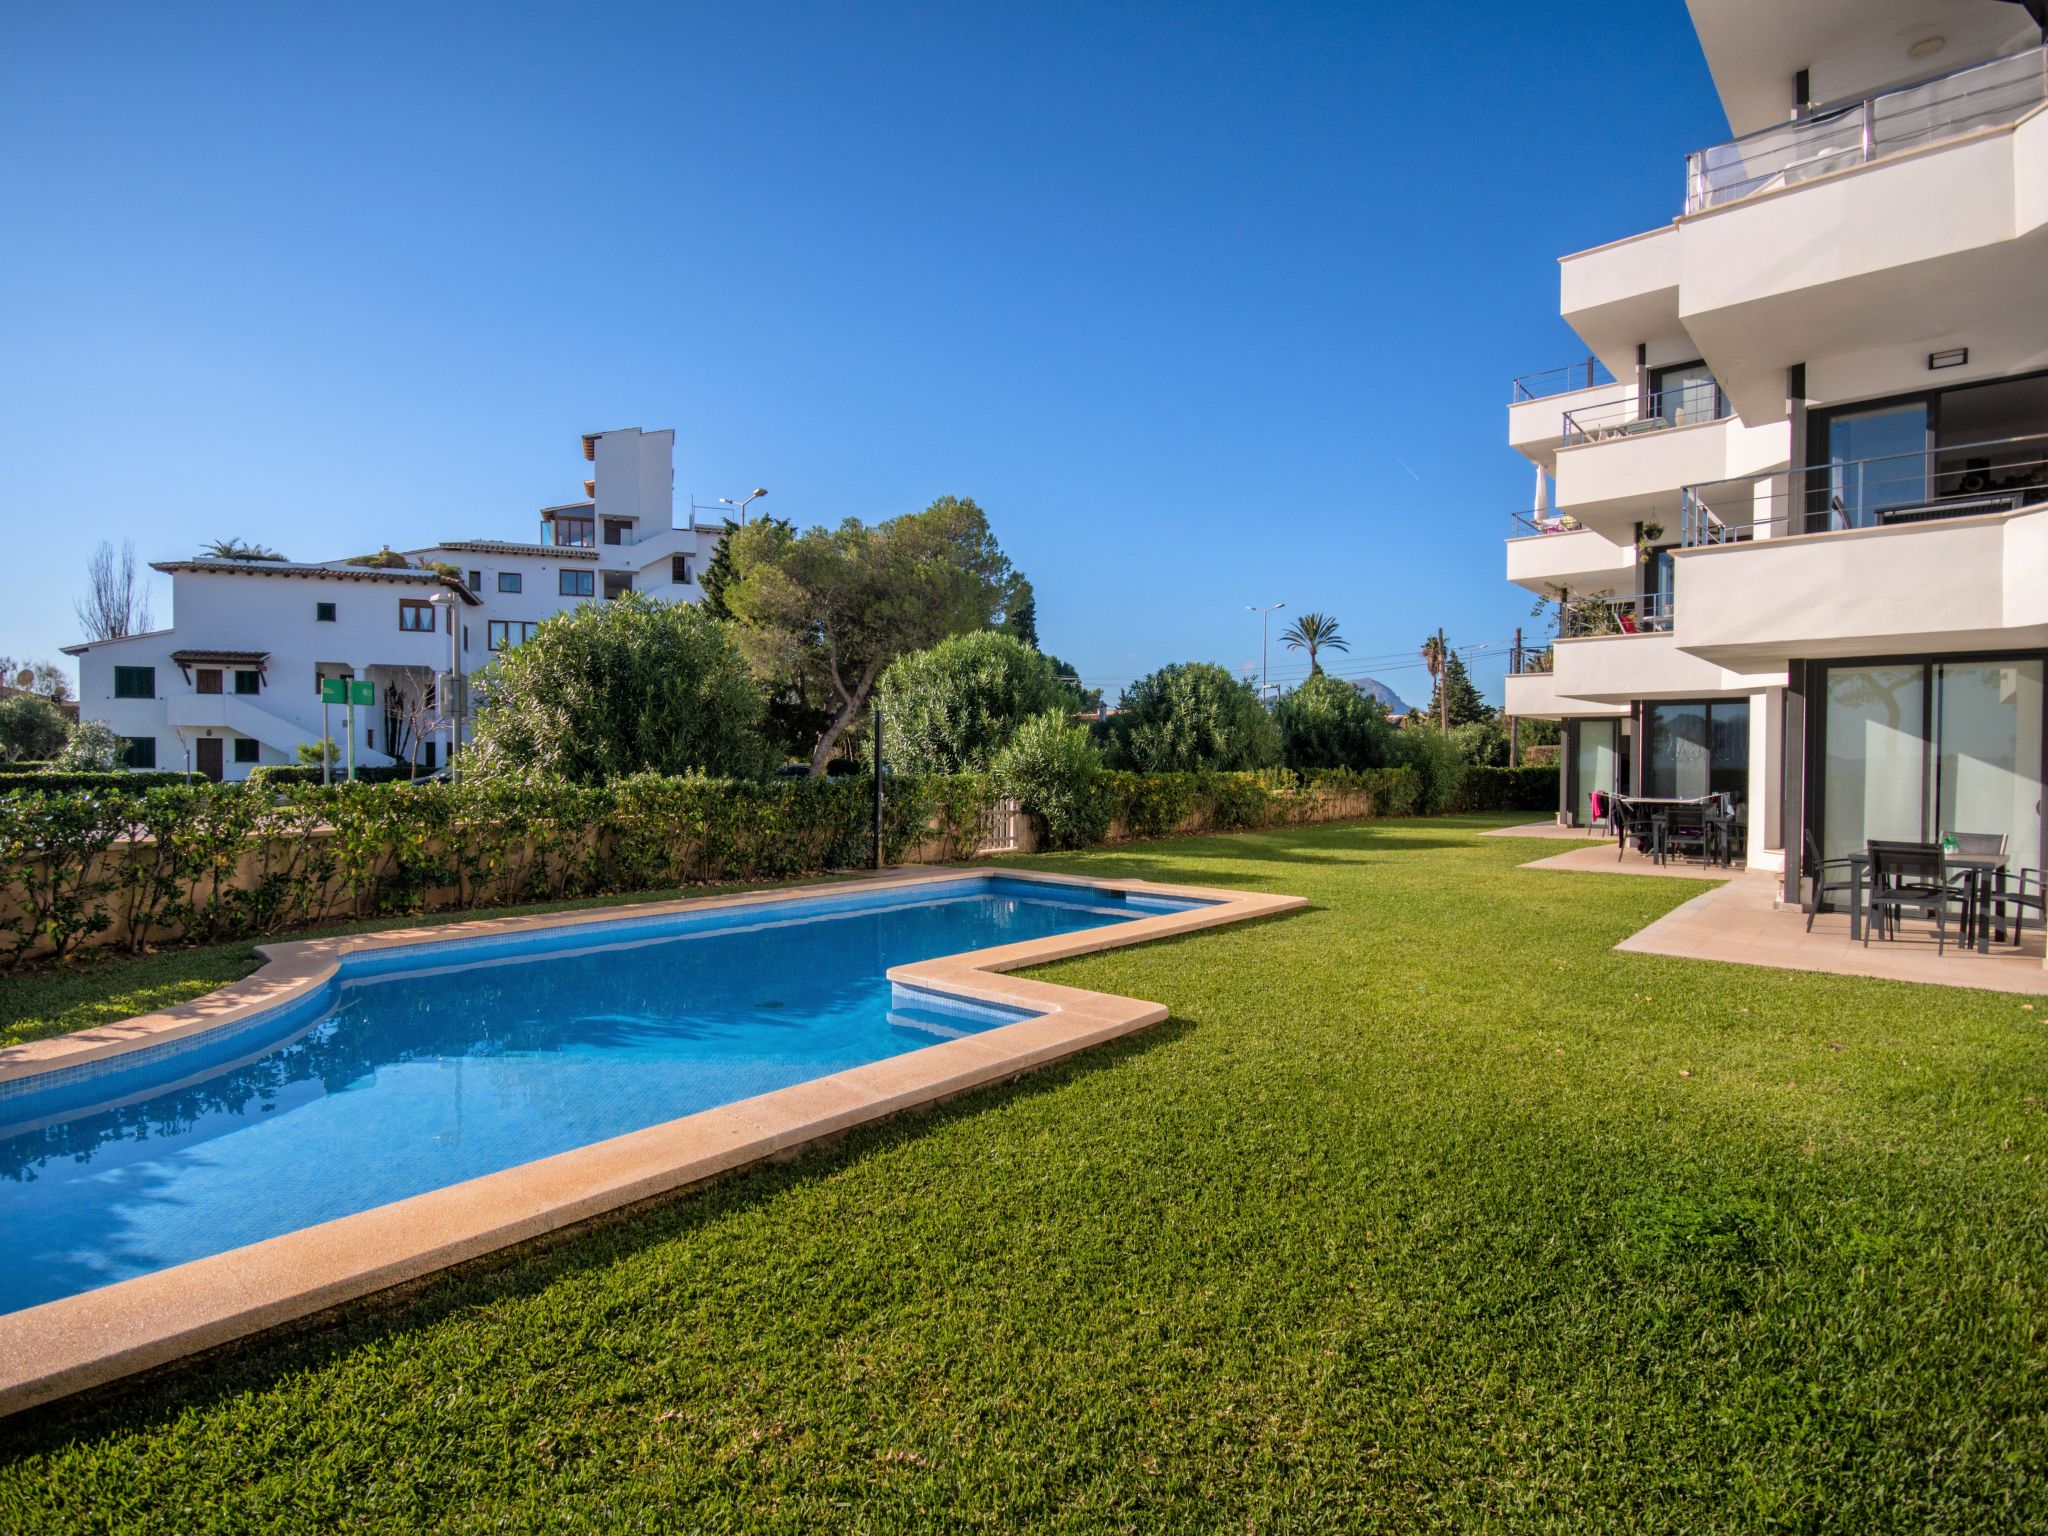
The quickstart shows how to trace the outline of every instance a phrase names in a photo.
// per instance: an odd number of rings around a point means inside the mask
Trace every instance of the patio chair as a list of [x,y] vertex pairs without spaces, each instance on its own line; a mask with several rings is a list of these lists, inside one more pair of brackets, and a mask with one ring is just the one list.
[[2026,912],[2032,910],[2036,927],[2048,932],[2048,874],[2042,870],[2022,868],[2009,882],[2000,899],[2011,914],[2011,930],[2015,949],[2022,943],[2022,929]]
[[1689,853],[1703,862],[1707,860],[1710,837],[1708,824],[1709,818],[1704,806],[1671,807],[1657,814],[1654,819],[1653,858],[1660,865],[1672,854]]
[[1815,917],[1823,900],[1836,895],[1848,896],[1854,894],[1855,882],[1846,874],[1838,880],[1830,880],[1827,873],[1831,869],[1852,870],[1855,862],[1845,856],[1831,860],[1824,859],[1815,833],[1810,826],[1804,832],[1804,875],[1807,887],[1804,908],[1806,915],[1806,931],[1811,932]]
[[1873,841],[1868,846],[1871,883],[1868,899],[1869,919],[1864,926],[1863,943],[1867,949],[1872,928],[1882,926],[1886,939],[1893,936],[1898,922],[1909,912],[1937,921],[1937,956],[1945,953],[1946,925],[1950,904],[1962,903],[1964,924],[1968,924],[1973,879],[1966,874],[1949,876],[1941,844]]

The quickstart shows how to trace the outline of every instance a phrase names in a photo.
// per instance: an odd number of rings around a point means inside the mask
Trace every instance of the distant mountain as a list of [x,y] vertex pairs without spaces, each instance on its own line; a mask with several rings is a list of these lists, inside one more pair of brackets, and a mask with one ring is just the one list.
[[1362,692],[1378,699],[1385,704],[1390,714],[1397,715],[1407,713],[1410,709],[1391,688],[1376,679],[1366,677],[1348,680]]

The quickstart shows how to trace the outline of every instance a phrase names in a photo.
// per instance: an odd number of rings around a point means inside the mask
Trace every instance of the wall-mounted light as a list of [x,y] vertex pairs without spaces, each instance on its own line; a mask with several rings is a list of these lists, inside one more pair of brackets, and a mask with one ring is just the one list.
[[1908,50],[1909,57],[1915,60],[1924,60],[1937,56],[1945,46],[1945,37],[1941,35],[1930,35],[1913,43]]
[[1969,351],[1966,347],[1934,352],[1928,355],[1927,364],[1930,369],[1940,369],[1964,366],[1969,362]]

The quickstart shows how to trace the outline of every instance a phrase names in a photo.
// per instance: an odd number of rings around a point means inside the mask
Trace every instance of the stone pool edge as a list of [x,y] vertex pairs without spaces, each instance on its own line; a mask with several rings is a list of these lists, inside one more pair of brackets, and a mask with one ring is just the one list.
[[233,1342],[617,1210],[782,1156],[866,1124],[1017,1075],[1165,1020],[1163,1005],[1008,975],[1015,969],[1304,908],[1300,897],[975,865],[719,896],[482,920],[257,946],[267,963],[248,979],[160,1013],[0,1051],[0,1080],[47,1072],[239,1022],[328,982],[347,953],[754,904],[982,876],[1203,901],[1202,907],[893,967],[890,981],[972,1001],[1026,1008],[1040,1015],[691,1115],[88,1292],[0,1316],[0,1417]]

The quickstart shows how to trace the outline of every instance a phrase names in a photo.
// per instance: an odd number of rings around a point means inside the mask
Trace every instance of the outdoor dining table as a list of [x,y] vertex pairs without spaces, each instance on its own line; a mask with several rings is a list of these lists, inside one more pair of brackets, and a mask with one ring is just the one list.
[[[1944,866],[1970,874],[1975,889],[1977,918],[1975,940],[1979,954],[1988,954],[1992,933],[1984,912],[1987,902],[1998,902],[2004,892],[2008,855],[2004,853],[1967,853],[1950,851],[1944,854]],[[1869,862],[1868,849],[1846,855],[1851,868],[1850,915],[1850,940],[1860,942],[1865,918],[1864,890]],[[2002,904],[1998,938],[2004,938]]]

